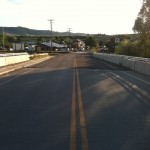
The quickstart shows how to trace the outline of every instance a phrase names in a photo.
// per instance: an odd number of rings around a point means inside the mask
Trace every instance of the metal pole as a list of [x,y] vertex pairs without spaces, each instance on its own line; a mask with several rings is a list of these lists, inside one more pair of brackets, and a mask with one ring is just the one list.
[[71,51],[71,42],[70,38],[71,32],[71,28],[68,28],[69,36],[69,45]]
[[50,23],[51,35],[51,39],[50,37],[51,41],[51,52],[52,50],[52,35],[53,29],[52,24],[54,20],[52,19],[48,20]]
[[5,54],[5,50],[4,37],[4,26],[3,28],[3,51]]

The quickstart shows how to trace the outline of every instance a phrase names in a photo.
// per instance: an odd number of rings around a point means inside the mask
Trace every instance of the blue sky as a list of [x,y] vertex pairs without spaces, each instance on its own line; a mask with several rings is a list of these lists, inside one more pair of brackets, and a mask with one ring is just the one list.
[[55,20],[53,24],[53,30],[62,32],[66,32],[67,28],[71,28],[72,32],[89,33],[94,34],[99,33],[112,35],[110,34],[120,34],[133,33],[132,29],[135,20],[137,16],[142,4],[142,0],[0,0],[0,7],[1,5],[0,14],[1,21],[0,26],[6,26],[10,27],[11,26],[15,27],[17,26],[21,26],[33,29],[50,30],[50,25],[47,19],[53,19]]

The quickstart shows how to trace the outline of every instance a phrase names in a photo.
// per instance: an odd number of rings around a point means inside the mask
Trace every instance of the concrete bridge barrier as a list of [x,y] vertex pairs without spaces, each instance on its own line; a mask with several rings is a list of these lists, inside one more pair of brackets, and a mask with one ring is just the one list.
[[150,58],[135,57],[131,56],[121,55],[113,54],[99,53],[95,53],[92,55],[96,58],[100,58],[99,59],[103,60],[119,65],[127,68],[136,72],[138,72],[146,75],[150,75]]
[[28,61],[30,56],[29,57],[28,53],[7,53],[5,54],[0,54],[0,67],[3,66],[4,66],[17,63],[25,61]]

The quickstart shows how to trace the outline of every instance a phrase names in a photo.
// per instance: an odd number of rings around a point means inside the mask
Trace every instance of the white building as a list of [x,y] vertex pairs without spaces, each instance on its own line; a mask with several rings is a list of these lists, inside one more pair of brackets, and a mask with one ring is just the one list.
[[25,46],[24,43],[13,43],[13,50],[20,51],[25,50]]

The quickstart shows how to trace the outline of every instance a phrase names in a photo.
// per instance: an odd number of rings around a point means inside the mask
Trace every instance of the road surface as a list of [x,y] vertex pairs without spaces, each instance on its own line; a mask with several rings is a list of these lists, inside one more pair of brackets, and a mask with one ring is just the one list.
[[124,68],[94,58],[86,53],[73,53],[60,55],[38,64],[14,72],[0,78],[0,150],[150,150],[150,81],[149,77],[138,74]]

